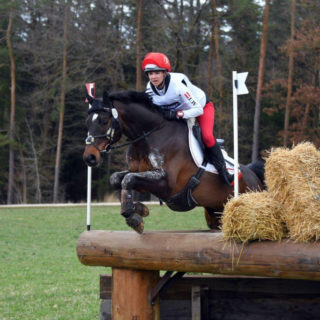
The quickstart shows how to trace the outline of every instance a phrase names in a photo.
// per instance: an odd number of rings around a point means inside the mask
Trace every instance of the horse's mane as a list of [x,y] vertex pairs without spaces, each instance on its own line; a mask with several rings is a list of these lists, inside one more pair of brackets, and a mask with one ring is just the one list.
[[146,107],[148,109],[154,112],[161,113],[162,113],[161,108],[153,103],[151,98],[149,94],[143,91],[143,92],[134,91],[132,90],[128,90],[130,91],[115,92],[110,94],[109,97],[112,101],[117,100],[122,102],[126,104],[131,103],[139,103]]

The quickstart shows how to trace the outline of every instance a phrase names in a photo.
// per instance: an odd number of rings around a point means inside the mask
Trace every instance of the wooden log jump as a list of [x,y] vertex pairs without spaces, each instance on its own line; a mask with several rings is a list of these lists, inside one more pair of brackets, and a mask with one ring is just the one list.
[[[168,231],[146,232],[141,235],[131,231],[111,231],[94,230],[83,232],[78,239],[77,252],[80,262],[86,265],[112,267],[112,306],[110,311],[113,320],[139,319],[144,320],[160,320],[159,290],[170,277],[171,271],[190,272],[201,272],[219,274],[257,276],[291,279],[320,280],[320,243],[307,244],[295,243],[286,240],[282,242],[253,242],[245,245],[225,243],[222,233],[215,233],[208,231],[194,231],[188,232]],[[192,319],[201,319],[201,300],[192,298]],[[171,270],[164,276],[160,279],[160,270]],[[200,297],[198,290],[193,297]]]
[[141,235],[130,231],[115,231],[94,230],[83,232],[78,239],[77,252],[80,262],[85,265],[144,270],[166,270],[188,272],[201,272],[218,274],[237,275],[258,276],[293,279],[320,280],[320,243],[304,244],[285,240],[280,243],[267,241],[259,242],[252,242],[245,245],[225,242],[221,233],[208,232],[204,231],[184,232],[169,231],[165,232],[158,231],[146,232]]

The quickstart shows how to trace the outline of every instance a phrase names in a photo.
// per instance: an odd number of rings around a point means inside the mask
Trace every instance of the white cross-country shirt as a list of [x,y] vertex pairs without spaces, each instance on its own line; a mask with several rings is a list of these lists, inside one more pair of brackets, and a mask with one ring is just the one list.
[[147,85],[146,92],[151,96],[153,103],[162,107],[169,110],[175,110],[173,111],[183,110],[184,115],[183,118],[186,119],[199,116],[203,114],[203,109],[206,103],[206,95],[202,90],[191,83],[187,76],[181,73],[168,73],[168,74],[165,80],[165,85],[163,89],[158,89],[149,81]]

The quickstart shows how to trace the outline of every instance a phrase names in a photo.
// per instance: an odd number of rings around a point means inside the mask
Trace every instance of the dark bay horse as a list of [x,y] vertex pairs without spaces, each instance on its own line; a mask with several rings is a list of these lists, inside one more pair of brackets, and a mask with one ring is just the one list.
[[[114,148],[123,134],[128,138],[127,158],[128,170],[114,173],[110,179],[111,184],[117,188],[121,188],[121,213],[126,219],[127,224],[139,233],[143,233],[143,218],[149,214],[148,208],[140,202],[133,203],[132,191],[149,192],[162,200],[172,209],[178,211],[188,211],[197,206],[205,207],[205,216],[208,226],[212,229],[218,226],[219,216],[223,210],[224,205],[233,193],[233,187],[228,185],[216,174],[205,172],[200,173],[191,156],[187,141],[188,129],[184,120],[177,120],[169,121],[163,118],[161,108],[153,104],[146,93],[132,91],[127,91],[109,95],[105,92],[102,99],[94,99],[87,95],[91,107],[87,121],[88,133],[83,159],[90,166],[99,166],[102,162],[101,153]],[[249,190],[262,190],[262,181],[258,177],[263,166],[254,163],[252,171],[249,166],[240,166],[242,176],[239,181],[239,192],[243,193]]]

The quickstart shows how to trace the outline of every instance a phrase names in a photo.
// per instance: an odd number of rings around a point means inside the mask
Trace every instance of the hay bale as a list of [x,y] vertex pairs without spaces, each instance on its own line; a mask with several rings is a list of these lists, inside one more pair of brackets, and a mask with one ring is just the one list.
[[278,148],[272,152],[266,162],[265,169],[265,178],[268,191],[272,196],[276,200],[284,207],[284,218],[289,230],[290,238],[296,241],[303,242],[317,241],[320,237],[320,199],[318,198],[320,194],[320,153],[313,144],[306,142],[298,145],[291,150],[284,148]]
[[253,192],[242,194],[236,198],[232,198],[225,206],[222,218],[222,231],[227,240],[234,240],[238,242],[246,242],[250,240],[281,240],[286,234],[285,225],[283,219],[283,213],[281,205],[271,197],[269,193],[265,191],[261,192]]

